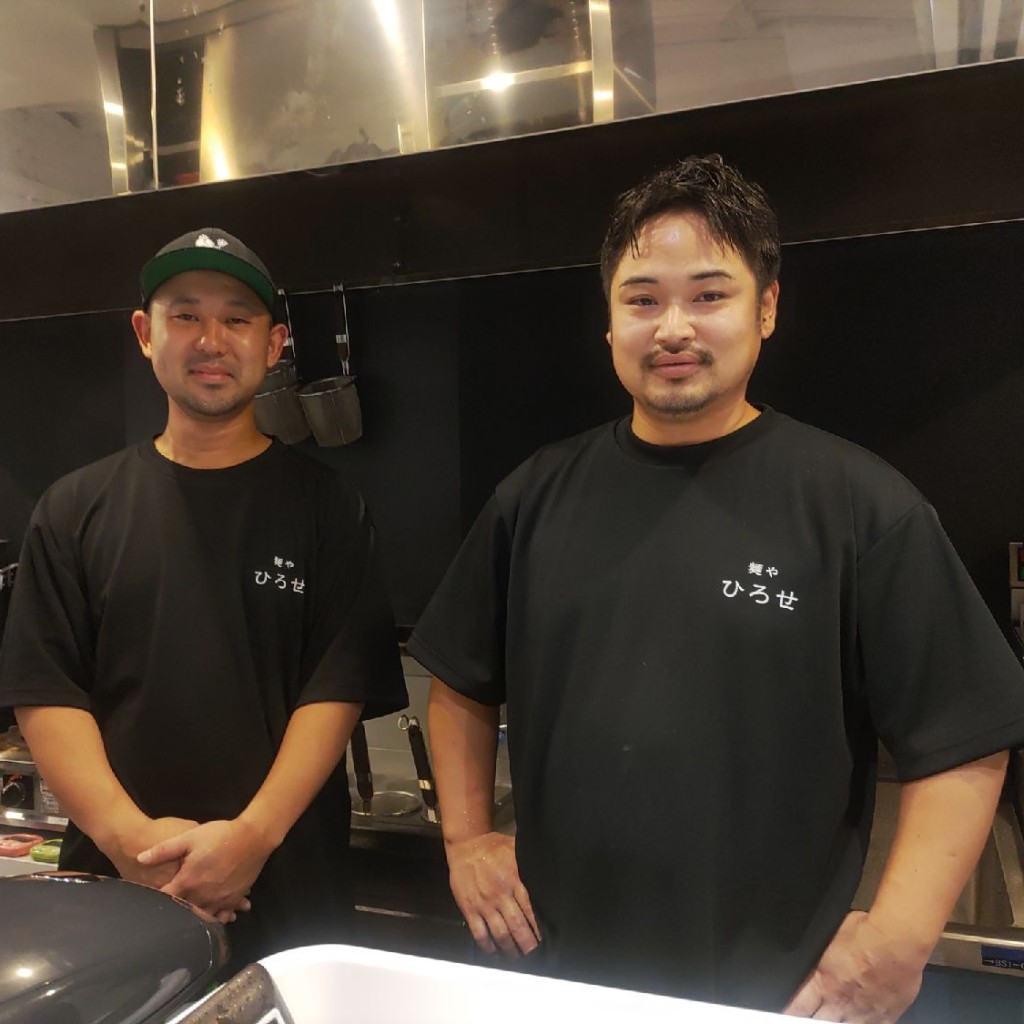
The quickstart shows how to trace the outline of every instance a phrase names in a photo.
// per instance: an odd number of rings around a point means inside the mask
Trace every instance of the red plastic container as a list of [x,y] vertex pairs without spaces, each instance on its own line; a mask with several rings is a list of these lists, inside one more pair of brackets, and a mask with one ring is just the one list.
[[18,857],[25,856],[36,846],[44,841],[42,836],[25,833],[16,833],[0,837],[0,856],[9,857]]

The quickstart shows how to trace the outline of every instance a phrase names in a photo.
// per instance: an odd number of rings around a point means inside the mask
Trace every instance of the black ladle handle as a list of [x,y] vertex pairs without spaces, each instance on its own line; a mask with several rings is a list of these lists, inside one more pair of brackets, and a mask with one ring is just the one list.
[[425,806],[431,811],[437,811],[437,798],[435,786],[424,736],[417,719],[414,717],[409,719],[407,732],[415,765],[422,798]]
[[371,803],[374,795],[374,787],[364,724],[360,721],[356,724],[350,740],[353,760],[353,772],[355,776],[357,791],[365,806]]

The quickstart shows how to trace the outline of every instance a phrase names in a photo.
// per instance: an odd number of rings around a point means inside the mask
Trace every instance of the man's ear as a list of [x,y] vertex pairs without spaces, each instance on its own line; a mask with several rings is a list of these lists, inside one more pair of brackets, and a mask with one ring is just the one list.
[[280,359],[283,348],[288,336],[288,330],[286,325],[278,323],[271,327],[269,334],[269,339],[267,359],[267,369],[272,368]]
[[779,290],[779,282],[776,280],[763,291],[760,302],[760,332],[762,340],[769,338],[775,330]]
[[141,350],[144,356],[151,361],[151,318],[144,310],[137,310],[132,313],[131,322]]

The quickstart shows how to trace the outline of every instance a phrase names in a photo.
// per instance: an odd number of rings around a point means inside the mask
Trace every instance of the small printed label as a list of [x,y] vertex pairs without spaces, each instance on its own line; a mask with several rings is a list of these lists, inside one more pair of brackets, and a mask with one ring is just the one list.
[[985,966],[1011,970],[1024,971],[1024,948],[981,945],[981,963]]
[[39,782],[39,796],[42,810],[48,815],[55,816],[61,816],[61,811],[58,802],[55,796],[46,784],[44,780],[40,777]]

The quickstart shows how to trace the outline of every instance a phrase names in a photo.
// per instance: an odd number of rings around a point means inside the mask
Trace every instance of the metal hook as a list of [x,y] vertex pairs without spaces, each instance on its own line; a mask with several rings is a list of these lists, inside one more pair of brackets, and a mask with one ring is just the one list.
[[[349,366],[350,350],[349,331],[346,296],[343,284],[339,282],[331,286],[335,297],[335,339],[343,374],[347,376],[350,372]],[[340,297],[340,307],[337,303]]]
[[290,313],[290,309],[287,292],[283,288],[278,290],[279,295],[283,301],[286,323],[288,330],[288,337],[284,345],[291,348],[292,352],[292,361],[294,362],[296,358],[296,348]]

